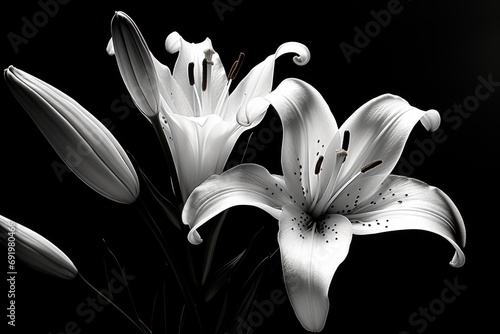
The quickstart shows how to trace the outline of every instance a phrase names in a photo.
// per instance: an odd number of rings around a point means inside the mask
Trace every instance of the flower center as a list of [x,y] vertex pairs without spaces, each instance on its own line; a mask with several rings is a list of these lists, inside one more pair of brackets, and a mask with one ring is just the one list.
[[[376,160],[366,164],[356,173],[342,184],[338,184],[338,176],[343,165],[348,155],[350,137],[350,133],[347,129],[344,133],[341,148],[336,151],[336,161],[334,170],[332,174],[334,176],[330,179],[329,183],[325,189],[324,193],[334,193],[331,197],[324,196],[320,198],[319,193],[314,197],[318,200],[312,206],[311,213],[313,217],[319,217],[323,216],[339,195],[343,191],[359,177],[364,174],[374,169],[378,166],[382,164],[383,160]],[[315,169],[315,174],[319,175],[324,158],[323,156],[319,156]],[[319,187],[317,187],[319,192]]]
[[191,61],[188,65],[188,79],[189,85],[193,87],[191,96],[194,116],[197,117],[204,116],[210,114],[217,114],[223,118],[223,114],[226,100],[229,95],[229,90],[231,83],[236,77],[242,66],[245,55],[241,51],[237,59],[233,64],[227,77],[227,84],[223,89],[218,99],[215,109],[212,108],[212,95],[210,91],[211,73],[211,68],[214,64],[212,57],[215,52],[211,49],[207,49],[203,51],[205,55],[201,64],[201,92],[198,91],[197,87],[197,83],[195,79],[195,63]]

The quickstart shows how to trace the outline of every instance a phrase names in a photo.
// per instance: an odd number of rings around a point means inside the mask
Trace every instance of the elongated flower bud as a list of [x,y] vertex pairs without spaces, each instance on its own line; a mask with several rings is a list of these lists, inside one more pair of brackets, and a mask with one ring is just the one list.
[[134,202],[139,194],[139,183],[136,173],[132,164],[122,147],[106,127],[74,100],[56,88],[29,74],[11,66],[3,72],[7,85],[60,157],[73,172],[84,182],[95,191],[107,198],[120,203],[128,204]]
[[112,34],[112,45],[108,45],[107,49],[109,54],[115,54],[119,69],[125,84],[139,110],[149,119],[158,115],[160,100],[160,95],[154,63],[153,59],[146,43],[141,33],[131,18],[122,12],[116,12],[112,20],[111,26]]
[[5,244],[8,250],[9,254],[13,256],[13,259],[18,259],[37,270],[53,276],[65,279],[74,279],[78,271],[70,259],[58,248],[44,237],[26,227],[0,215],[0,243]]

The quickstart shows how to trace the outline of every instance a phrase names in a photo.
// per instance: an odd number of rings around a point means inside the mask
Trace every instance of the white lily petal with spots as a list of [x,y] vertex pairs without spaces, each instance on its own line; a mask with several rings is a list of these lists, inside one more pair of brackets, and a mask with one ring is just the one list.
[[342,215],[327,215],[320,220],[314,221],[310,216],[295,205],[285,205],[279,220],[279,229],[278,240],[280,248],[282,265],[285,284],[290,301],[297,317],[305,329],[314,332],[322,331],[327,318],[329,307],[328,290],[334,274],[338,267],[347,256],[352,237],[352,227],[350,221]]
[[430,186],[418,180],[400,176],[390,175],[375,191],[371,197],[361,199],[360,204],[353,214],[347,216],[353,223],[354,234],[363,235],[402,230],[423,230],[438,234],[450,242],[455,249],[455,253],[450,263],[453,267],[461,267],[465,261],[465,257],[461,248],[465,246],[466,238],[466,233],[463,220],[457,208],[450,198],[438,188]]
[[283,171],[286,182],[293,197],[300,203],[304,203],[304,209],[308,210],[319,189],[319,178],[314,172],[318,162],[325,153],[328,145],[336,135],[338,130],[336,122],[328,106],[319,93],[311,85],[296,79],[286,79],[272,92],[264,98],[277,110],[283,125],[283,141],[281,157]]

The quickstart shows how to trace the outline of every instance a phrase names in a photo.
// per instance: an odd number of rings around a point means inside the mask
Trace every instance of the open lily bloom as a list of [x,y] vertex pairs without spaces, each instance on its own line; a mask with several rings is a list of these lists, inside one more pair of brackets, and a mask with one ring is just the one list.
[[284,176],[272,175],[263,167],[253,164],[241,164],[219,175],[214,175],[194,190],[186,202],[183,212],[183,221],[191,227],[188,238],[192,244],[203,242],[197,229],[215,215],[232,206],[249,205],[261,208],[279,220],[278,240],[280,249],[284,279],[288,295],[296,315],[305,329],[315,332],[321,331],[324,326],[329,310],[328,290],[335,271],[347,255],[352,236],[411,229],[430,231],[447,239],[456,249],[450,265],[457,267],[462,266],[465,260],[461,247],[465,246],[465,229],[461,215],[449,197],[440,190],[415,179],[390,174],[397,162],[412,128],[420,121],[429,130],[433,131],[439,126],[440,116],[435,110],[423,111],[413,107],[400,97],[388,94],[372,99],[362,106],[339,128],[326,102],[314,88],[301,80],[287,79],[266,97],[255,99],[240,119],[245,120],[257,117],[263,107],[273,104],[283,122],[282,167]]
[[58,248],[44,237],[26,227],[0,215],[0,242],[11,248],[16,257],[33,268],[47,274],[64,279],[73,279],[78,272],[71,260]]
[[117,12],[112,21],[112,39],[108,45],[107,52],[115,55],[123,79],[134,101],[143,114],[154,123],[160,121],[174,161],[183,201],[185,201],[192,190],[211,175],[221,173],[236,141],[242,132],[257,125],[263,118],[263,109],[243,126],[237,122],[236,115],[243,110],[251,99],[268,94],[271,90],[275,60],[285,53],[295,53],[294,62],[299,65],[304,65],[309,61],[310,55],[308,49],[300,43],[290,42],[282,44],[275,53],[253,68],[230,94],[229,90],[232,82],[242,67],[244,54],[240,54],[227,75],[218,53],[214,49],[209,38],[200,43],[188,43],[175,31],[166,38],[166,50],[171,53],[178,53],[178,57],[172,72],[152,55],[144,39],[134,22],[125,13]]
[[85,183],[96,192],[109,199],[119,203],[130,204],[136,200],[140,192],[138,179],[133,166],[125,151],[107,128],[76,101],[58,89],[35,77],[11,66],[4,71],[6,83],[13,94],[29,115],[59,156],[71,170]]

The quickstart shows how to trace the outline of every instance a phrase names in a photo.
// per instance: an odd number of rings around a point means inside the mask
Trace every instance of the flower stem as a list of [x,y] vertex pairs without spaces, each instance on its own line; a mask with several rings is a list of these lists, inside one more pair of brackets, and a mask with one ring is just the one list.
[[159,116],[151,118],[152,123],[161,145],[167,164],[171,177],[172,181],[172,185],[173,191],[177,201],[180,209],[183,204],[182,195],[178,178],[174,161],[172,156],[171,151],[164,133],[163,130],[163,126],[161,123]]
[[102,293],[98,290],[84,278],[81,274],[82,273],[78,273],[78,276],[92,289],[108,302],[113,306],[123,315],[131,322],[143,333],[150,333],[150,330],[146,331],[145,329],[140,326],[132,319],[120,308],[112,301]]
[[197,310],[196,305],[186,281],[179,271],[179,267],[173,256],[171,256],[172,252],[168,248],[167,250],[168,245],[161,231],[146,206],[143,200],[139,197],[135,203],[138,203],[137,207],[142,216],[155,237],[173,272],[186,303],[186,306],[195,320],[202,334],[203,328],[199,314]]

